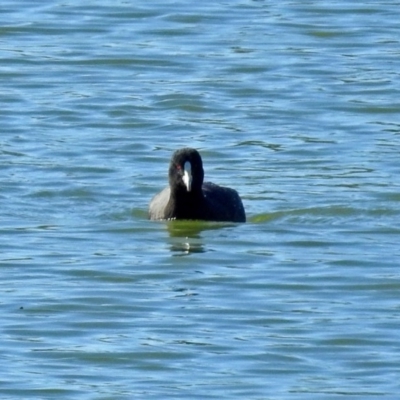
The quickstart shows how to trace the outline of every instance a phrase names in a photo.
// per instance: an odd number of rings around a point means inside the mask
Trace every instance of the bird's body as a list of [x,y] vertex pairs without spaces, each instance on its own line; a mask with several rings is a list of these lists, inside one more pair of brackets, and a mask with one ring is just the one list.
[[149,218],[153,220],[183,219],[192,220],[222,221],[233,222],[245,222],[246,218],[244,208],[241,200],[237,192],[233,189],[221,186],[208,182],[203,183],[204,173],[200,155],[195,149],[185,148],[175,152],[172,157],[169,169],[169,186],[156,195],[150,202],[149,211]]

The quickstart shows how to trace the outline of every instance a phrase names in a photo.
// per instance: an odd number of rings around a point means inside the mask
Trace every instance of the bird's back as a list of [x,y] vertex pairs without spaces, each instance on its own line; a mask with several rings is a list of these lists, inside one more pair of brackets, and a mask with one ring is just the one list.
[[233,189],[217,185],[210,182],[205,182],[202,187],[203,193],[206,200],[207,208],[209,211],[210,217],[212,213],[212,220],[219,221],[246,222],[246,217],[244,208],[240,197],[237,191]]

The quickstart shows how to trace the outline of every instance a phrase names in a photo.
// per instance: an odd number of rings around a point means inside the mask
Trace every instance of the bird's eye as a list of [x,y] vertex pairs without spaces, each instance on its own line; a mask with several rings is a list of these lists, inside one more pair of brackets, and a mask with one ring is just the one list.
[[182,169],[181,165],[177,164],[176,163],[176,168],[178,171],[182,170]]

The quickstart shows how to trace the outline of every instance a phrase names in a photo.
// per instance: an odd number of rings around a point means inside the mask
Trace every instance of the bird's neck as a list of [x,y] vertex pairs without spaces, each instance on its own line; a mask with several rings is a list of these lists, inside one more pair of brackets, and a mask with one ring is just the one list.
[[172,190],[171,192],[170,199],[166,208],[166,218],[185,219],[194,219],[196,212],[196,210],[200,210],[204,201],[204,197],[201,190],[193,190],[190,192],[184,189],[182,190]]

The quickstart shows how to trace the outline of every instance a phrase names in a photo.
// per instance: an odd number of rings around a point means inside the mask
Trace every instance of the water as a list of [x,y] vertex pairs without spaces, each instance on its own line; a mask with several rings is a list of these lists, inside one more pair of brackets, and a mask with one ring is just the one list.
[[[0,17],[1,136],[0,253],[1,288],[0,393],[2,399],[166,399],[274,399],[397,398],[399,390],[400,352],[398,333],[400,328],[399,217],[400,200],[399,157],[400,134],[398,2],[268,2],[263,1],[199,2],[103,2],[2,2]],[[167,165],[172,151],[187,144],[201,150],[208,179],[237,189],[243,198],[249,222],[240,225],[191,222],[161,223],[147,221],[147,205],[152,196],[166,184]]]

